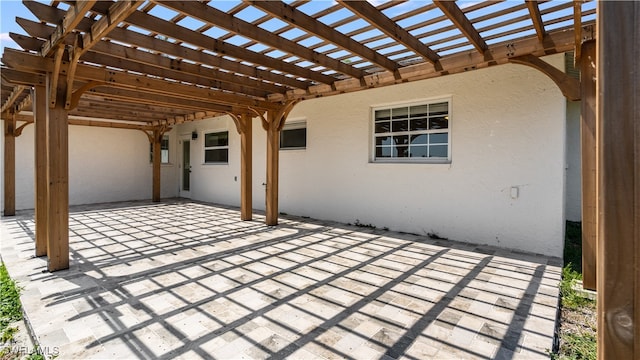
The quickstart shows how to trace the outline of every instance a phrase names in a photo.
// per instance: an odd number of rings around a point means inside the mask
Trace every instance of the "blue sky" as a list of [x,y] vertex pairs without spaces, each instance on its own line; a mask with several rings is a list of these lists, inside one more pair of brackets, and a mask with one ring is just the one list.
[[3,52],[5,47],[20,48],[9,37],[9,32],[19,33],[24,34],[24,32],[20,26],[15,22],[15,17],[17,16],[37,21],[37,20],[27,9],[22,3],[21,1],[15,0],[0,0],[0,45],[2,49],[1,52]]
[[[9,32],[12,32],[24,34],[24,31],[15,23],[15,17],[18,16],[37,21],[37,20],[27,9],[20,0],[0,0],[0,53],[4,52],[4,47],[20,48],[9,38]],[[408,8],[418,7],[424,5],[424,0],[414,0],[394,7],[390,10],[385,12],[387,16],[393,17],[398,11],[403,12],[408,10]],[[327,0],[321,1],[317,1],[301,6],[300,9],[308,13],[314,13],[320,9],[331,5],[333,1]],[[211,3],[216,7],[224,11],[229,7],[234,7],[238,0],[223,1]],[[173,14],[162,13],[170,10],[160,7],[153,10],[152,15],[168,18]],[[253,9],[246,9],[247,14],[242,13],[237,15],[242,18],[250,17],[244,20],[251,21],[251,18],[257,10]],[[270,31],[280,27],[273,21],[260,25]],[[459,1],[460,6],[464,8],[474,4],[478,1],[472,0]],[[362,26],[363,24],[355,25],[355,22],[342,27],[336,30],[347,33],[351,29],[345,28],[351,26]],[[559,4],[553,1],[545,4],[541,4],[541,9]],[[508,7],[513,6],[514,2],[508,1],[496,7]],[[572,14],[572,8],[570,7],[562,12],[564,16]],[[586,5],[587,9],[595,7],[595,2],[591,2]],[[336,20],[321,18],[320,21],[326,21],[330,23]],[[181,25],[189,27],[199,27],[192,24],[185,24],[181,23]],[[560,23],[550,27],[566,26],[566,23]],[[372,3],[376,5],[384,0],[373,0]],[[219,34],[208,34],[217,37],[227,32],[223,31]],[[419,20],[415,17],[403,22],[409,21],[414,22]],[[49,5],[50,0],[39,0]],[[586,18],[590,20],[596,17],[592,15]],[[406,26],[410,25],[408,22],[401,25]],[[235,38],[227,40],[232,42]],[[523,14],[526,14],[526,10],[523,10]],[[475,17],[482,14],[474,14]],[[160,12],[155,15],[154,11]],[[270,30],[269,27],[275,27]],[[196,21],[192,19],[188,21]]]

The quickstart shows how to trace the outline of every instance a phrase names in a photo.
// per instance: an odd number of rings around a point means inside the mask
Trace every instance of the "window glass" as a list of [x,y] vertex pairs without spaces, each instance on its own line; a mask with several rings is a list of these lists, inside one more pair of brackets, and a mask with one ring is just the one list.
[[306,149],[307,135],[306,122],[294,122],[286,124],[280,134],[280,149]]
[[205,150],[205,163],[227,163],[228,161],[228,149],[207,149],[209,150]]
[[448,149],[447,145],[437,145],[435,146],[430,146],[429,149],[429,157],[446,157]]
[[439,101],[433,103],[413,104],[406,106],[399,106],[383,109],[373,109],[373,134],[374,160],[392,161],[394,159],[401,161],[435,161],[449,160],[449,128],[449,101]]
[[391,128],[390,126],[390,122],[377,122],[375,125],[375,132],[378,133],[383,133],[390,132]]
[[[169,135],[163,135],[163,137],[161,141],[161,153],[160,151],[161,159],[161,163],[164,164],[169,164]],[[149,160],[152,164],[153,160],[153,145],[151,142],[150,147],[150,156]]]
[[225,131],[223,132],[209,133],[205,134],[205,147],[224,146],[228,146],[228,133],[229,132]]
[[215,132],[205,133],[204,138],[204,162],[207,164],[223,164],[228,163],[229,143],[229,138],[228,131],[221,131],[219,132]]

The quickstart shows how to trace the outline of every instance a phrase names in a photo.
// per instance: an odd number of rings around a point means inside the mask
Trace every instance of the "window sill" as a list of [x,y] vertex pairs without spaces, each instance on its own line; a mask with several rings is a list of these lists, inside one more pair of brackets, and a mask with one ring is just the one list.
[[211,162],[209,163],[201,163],[202,166],[219,166],[224,165],[222,166],[227,166],[230,164],[227,162],[219,162],[215,163]]
[[421,165],[425,166],[446,167],[451,167],[453,161],[446,159],[448,160],[434,161],[416,161],[418,160],[413,161],[409,160],[405,161],[389,160],[377,160],[369,161],[368,164],[371,165]]

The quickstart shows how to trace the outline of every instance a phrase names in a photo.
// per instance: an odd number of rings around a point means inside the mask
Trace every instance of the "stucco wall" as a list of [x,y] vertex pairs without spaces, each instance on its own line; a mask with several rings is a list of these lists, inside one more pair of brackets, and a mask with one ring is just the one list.
[[[69,204],[81,204],[146,199],[151,198],[152,186],[152,169],[149,159],[149,143],[147,138],[141,131],[79,126],[69,126]],[[16,138],[16,209],[30,209],[34,207],[34,162],[33,125],[28,125],[20,136]],[[175,164],[162,166],[162,197],[170,197],[177,196],[177,190]],[[172,142],[176,137],[170,133]]]
[[[351,223],[355,222],[420,234],[432,233],[445,238],[476,243],[489,244],[558,256],[562,253],[565,211],[565,176],[573,176],[565,168],[573,168],[566,155],[566,102],[554,83],[538,71],[520,65],[504,65],[461,74],[301,102],[290,115],[289,120],[305,119],[307,123],[307,149],[280,151],[280,212]],[[142,133],[135,131],[71,126],[70,131],[70,199],[72,204],[151,198],[151,168],[148,157],[149,143]],[[451,98],[450,126],[451,164],[383,164],[371,162],[371,107],[440,98]],[[192,178],[190,196],[194,199],[232,205],[239,205],[240,138],[228,116],[179,125],[171,133],[170,165],[163,166],[162,197],[178,196],[180,170],[179,159],[180,135],[188,136],[195,130],[200,136],[191,141]],[[33,127],[29,126],[17,140],[17,208],[33,208]],[[254,175],[253,188],[255,209],[264,209],[265,156],[265,133],[258,120],[254,120]],[[204,165],[203,133],[217,130],[229,130],[229,165]],[[545,59],[562,69],[562,56]],[[518,198],[512,199],[511,187],[518,188]]]
[[[562,254],[564,219],[566,101],[555,84],[540,72],[520,65],[506,65],[434,79],[301,102],[290,114],[289,119],[307,119],[307,149],[280,151],[280,212],[351,223],[355,222],[420,234],[432,233],[445,238],[475,243],[487,244],[558,256]],[[370,162],[371,106],[439,98],[451,98],[451,148],[452,160],[450,164],[383,164]],[[192,198],[232,205],[239,205],[239,138],[229,118],[224,117],[180,126],[178,133],[188,134],[195,130],[201,135],[193,143]],[[203,165],[202,131],[228,128],[230,132],[230,160],[228,165]],[[264,209],[265,156],[265,133],[258,121],[254,121],[254,208]],[[545,59],[562,69],[562,56]],[[518,198],[512,199],[511,187],[518,188]]]
[[[221,117],[183,124],[175,130],[178,138],[184,137],[190,139],[194,130],[198,135],[196,140],[188,140],[191,144],[191,173],[190,196],[193,199],[237,206],[239,205],[240,187],[240,139],[233,122],[227,115]],[[204,164],[204,132],[229,131],[229,164]],[[255,129],[256,135],[260,136],[261,130]],[[254,149],[254,153],[257,158],[258,154]],[[176,156],[180,157],[180,150]]]

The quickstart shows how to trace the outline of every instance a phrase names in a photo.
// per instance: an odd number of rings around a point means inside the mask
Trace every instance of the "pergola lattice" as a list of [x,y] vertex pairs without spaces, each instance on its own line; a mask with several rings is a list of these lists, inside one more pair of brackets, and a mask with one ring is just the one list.
[[[241,198],[242,219],[251,219],[251,118],[259,118],[267,133],[267,224],[276,224],[278,211],[278,135],[291,108],[299,101],[468,71],[511,62],[531,66],[547,74],[570,100],[582,99],[583,217],[585,248],[585,286],[596,288],[596,253],[604,254],[609,245],[622,257],[624,246],[595,240],[619,233],[598,210],[607,206],[599,201],[625,177],[597,170],[595,158],[600,156],[602,168],[629,165],[638,170],[638,158],[607,157],[607,146],[619,140],[619,133],[602,132],[604,138],[596,138],[596,126],[607,127],[596,118],[595,76],[615,78],[618,64],[637,71],[621,83],[636,90],[621,94],[622,100],[635,96],[634,101],[619,106],[637,106],[638,65],[618,58],[596,70],[596,25],[601,34],[603,18],[611,19],[606,34],[597,37],[608,55],[633,47],[638,59],[640,4],[605,5],[596,24],[596,2],[568,1],[377,1],[155,1],[93,1],[54,1],[48,5],[31,0],[23,3],[39,21],[16,18],[26,34],[9,34],[22,50],[6,49],[2,57],[1,111],[5,126],[5,216],[15,212],[15,139],[27,124],[36,123],[36,255],[48,255],[50,271],[68,268],[68,124],[143,130],[148,135],[154,150],[153,200],[160,199],[160,142],[163,134],[176,124],[228,113],[235,121],[242,143]],[[640,317],[638,229],[626,246],[635,249],[630,259],[633,288],[628,298],[613,303],[633,305],[630,317],[638,325]],[[573,50],[584,78],[580,81],[551,66],[539,57]],[[603,278],[604,270],[619,272],[615,264],[599,257],[597,282],[605,311],[619,311],[606,298],[615,290]],[[640,351],[637,341],[640,326],[636,326],[630,341],[619,334],[615,340],[601,338],[637,355]],[[626,144],[637,144],[638,132],[630,131]],[[596,198],[596,184],[607,184]],[[637,193],[629,206],[637,211]],[[630,215],[631,224],[637,224],[637,215]],[[605,104],[600,111],[614,108]],[[610,347],[601,346],[602,355]],[[607,325],[600,319],[603,332]]]

